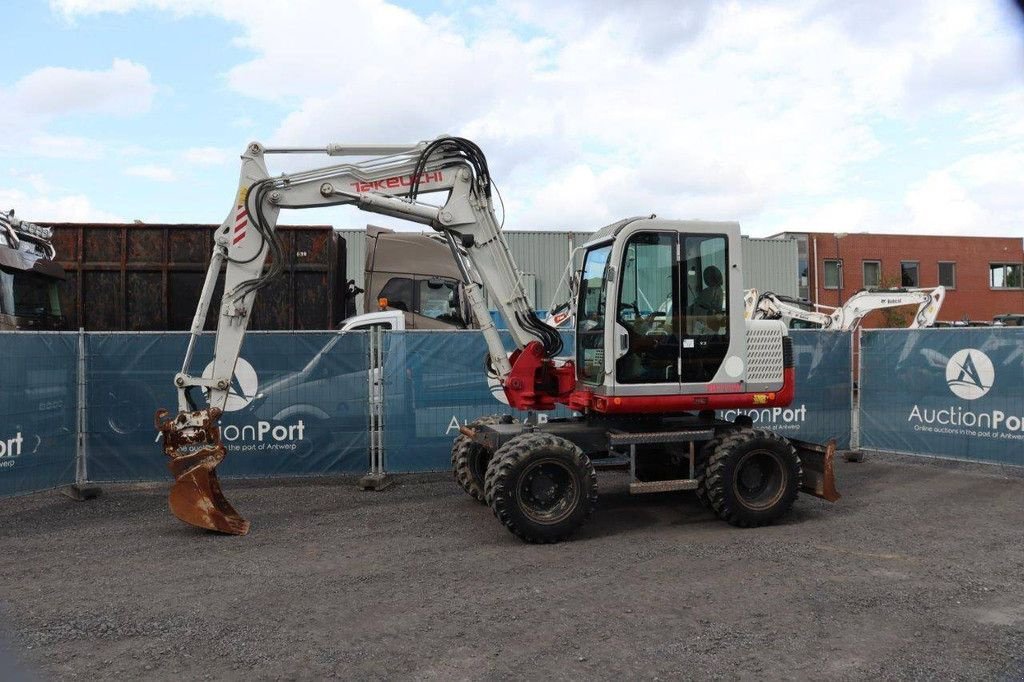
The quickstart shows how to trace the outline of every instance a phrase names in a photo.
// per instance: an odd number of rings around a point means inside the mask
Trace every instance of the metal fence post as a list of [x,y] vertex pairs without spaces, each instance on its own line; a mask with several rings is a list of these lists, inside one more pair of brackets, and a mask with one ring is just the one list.
[[[851,437],[850,448],[846,455],[846,460],[852,462],[859,462],[863,461],[864,456],[860,449],[860,403],[862,390],[862,365],[863,351],[862,340],[863,328],[858,327],[856,334],[850,334],[851,371],[852,375],[851,380]],[[855,366],[852,361],[854,354],[858,360]]]
[[76,400],[76,447],[75,470],[75,483],[65,489],[65,494],[74,499],[81,500],[93,499],[101,493],[101,489],[97,486],[88,484],[87,429],[87,355],[84,328],[80,327],[78,332],[77,345]]
[[385,390],[383,352],[384,331],[382,326],[372,326],[368,331],[368,368],[367,372],[368,390],[368,422],[367,426],[369,471],[358,483],[363,490],[382,490],[391,484],[385,469],[384,425],[384,410]]

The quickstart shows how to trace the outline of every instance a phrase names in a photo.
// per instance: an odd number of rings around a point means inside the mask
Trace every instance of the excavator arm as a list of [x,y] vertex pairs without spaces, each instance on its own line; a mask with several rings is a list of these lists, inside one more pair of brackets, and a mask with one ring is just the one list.
[[[217,424],[229,395],[230,384],[258,291],[272,285],[285,259],[275,230],[280,210],[345,205],[430,226],[444,237],[461,272],[466,295],[486,340],[492,375],[503,385],[510,405],[520,409],[549,409],[572,389],[576,374],[571,362],[556,363],[551,359],[562,349],[559,333],[539,320],[529,304],[521,277],[494,214],[491,183],[485,156],[475,144],[462,138],[442,137],[410,145],[330,145],[326,147],[269,149],[252,142],[243,155],[238,189],[227,218],[216,231],[213,251],[191,328],[183,365],[174,380],[178,395],[178,414],[170,419],[164,409],[155,416],[176,481],[169,496],[172,512],[187,523],[223,532],[245,534],[249,526],[222,496],[214,469],[226,455]],[[361,161],[270,177],[264,156],[275,153],[307,153],[360,157]],[[219,307],[213,366],[209,376],[196,376],[191,369],[194,353],[223,267],[224,291]],[[487,309],[484,287],[504,318],[516,348],[509,357]],[[446,192],[442,206],[419,200],[420,193]],[[199,408],[197,391],[206,392],[208,406]]]
[[782,319],[788,326],[792,320],[800,320],[824,329],[839,331],[855,329],[868,314],[876,310],[913,305],[918,306],[908,327],[912,329],[931,326],[936,320],[945,297],[945,287],[940,286],[933,288],[866,289],[859,291],[838,308],[814,304],[808,301],[775,294],[771,292],[760,293],[755,289],[746,290],[744,297],[746,319]]

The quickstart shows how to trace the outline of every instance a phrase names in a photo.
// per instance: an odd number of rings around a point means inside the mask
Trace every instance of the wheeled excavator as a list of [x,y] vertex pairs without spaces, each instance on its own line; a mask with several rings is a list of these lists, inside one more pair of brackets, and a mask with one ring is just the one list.
[[[521,274],[510,253],[494,209],[495,189],[483,151],[468,139],[446,136],[410,145],[329,145],[319,148],[268,148],[252,142],[243,154],[239,184],[231,210],[215,235],[215,246],[197,307],[181,371],[174,378],[179,400],[175,417],[159,410],[156,419],[174,481],[168,501],[173,514],[189,524],[226,533],[245,534],[250,526],[224,497],[214,470],[225,454],[218,426],[257,292],[272,285],[282,260],[275,227],[280,210],[345,205],[430,226],[444,238],[462,277],[466,298],[480,324],[488,351],[487,372],[500,382],[509,406],[529,415],[521,421],[509,415],[481,419],[463,428],[452,446],[453,476],[468,494],[488,504],[508,530],[528,542],[555,542],[571,536],[594,511],[597,497],[596,467],[628,468],[632,494],[692,489],[715,514],[733,525],[747,527],[768,524],[788,512],[800,491],[835,501],[832,449],[799,442],[753,427],[748,418],[729,422],[714,418],[717,409],[786,406],[794,390],[793,354],[785,325],[776,320],[744,320],[740,229],[737,223],[669,220],[650,215],[624,219],[597,231],[584,249],[575,312],[576,356],[562,359],[562,337],[530,309]],[[223,266],[225,271],[212,371],[207,377],[192,373],[194,351]],[[358,158],[345,163],[271,177],[264,161],[269,154],[301,153]],[[484,289],[505,320],[515,348],[507,354],[484,301]],[[566,405],[574,417],[545,420],[540,412]],[[646,299],[672,303],[651,311]]]
[[833,307],[815,304],[808,300],[789,297],[768,292],[759,293],[757,289],[746,290],[744,297],[745,314],[748,319],[777,319],[792,327],[817,328],[834,331],[854,330],[872,311],[913,305],[917,306],[907,328],[912,329],[930,327],[935,323],[945,298],[945,287],[939,286],[933,288],[869,288],[858,291],[839,307]]

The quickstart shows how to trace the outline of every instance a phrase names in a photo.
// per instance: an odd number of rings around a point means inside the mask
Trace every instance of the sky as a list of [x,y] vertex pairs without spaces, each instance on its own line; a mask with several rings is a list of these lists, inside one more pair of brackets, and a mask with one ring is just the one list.
[[[655,213],[665,218],[739,220],[746,234],[763,236],[787,230],[1024,236],[1024,15],[1009,0],[795,1],[515,0],[492,2],[344,0],[26,0],[4,4],[0,105],[0,205],[34,221],[221,223],[236,196],[239,155],[252,139],[271,146],[414,142],[446,134],[464,135],[481,145],[505,202],[505,229],[594,229],[627,216]],[[348,207],[284,212],[281,222],[350,228],[395,222]],[[326,156],[270,158],[271,173],[332,165]]]

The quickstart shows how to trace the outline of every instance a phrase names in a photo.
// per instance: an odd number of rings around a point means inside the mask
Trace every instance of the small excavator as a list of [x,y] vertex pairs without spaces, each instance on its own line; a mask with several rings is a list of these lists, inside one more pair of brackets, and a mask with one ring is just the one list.
[[945,287],[939,286],[932,288],[869,288],[858,291],[839,307],[833,307],[815,304],[808,300],[789,297],[768,292],[759,293],[757,289],[748,289],[744,295],[745,315],[747,319],[770,319],[781,320],[789,327],[815,328],[833,331],[843,331],[856,329],[864,318],[873,311],[913,305],[917,306],[907,328],[912,329],[930,327],[935,323],[945,298]]
[[[173,513],[188,524],[225,533],[246,534],[250,526],[224,497],[214,469],[226,455],[218,426],[257,292],[272,285],[284,261],[275,228],[280,210],[345,205],[430,226],[446,240],[462,278],[466,298],[480,324],[488,352],[488,373],[499,381],[509,406],[528,415],[522,422],[511,415],[483,418],[463,428],[452,447],[453,477],[469,495],[487,504],[506,529],[527,542],[557,542],[570,536],[594,513],[597,497],[596,467],[628,469],[631,494],[691,490],[721,519],[740,527],[762,526],[787,513],[800,491],[834,501],[833,448],[804,443],[753,427],[748,417],[729,422],[715,418],[715,409],[788,406],[794,391],[793,352],[782,321],[745,319],[742,283],[741,237],[738,223],[668,220],[651,215],[624,219],[597,231],[585,246],[574,309],[576,350],[574,358],[562,358],[562,337],[533,311],[493,207],[495,189],[483,151],[468,139],[446,136],[410,145],[329,145],[318,148],[268,148],[252,142],[243,154],[239,184],[230,212],[215,234],[215,246],[195,314],[182,368],[173,379],[179,398],[175,416],[158,410],[156,420],[174,480],[168,502]],[[192,373],[193,354],[223,266],[225,271],[211,374]],[[286,152],[360,158],[356,161],[270,177],[265,156]],[[516,349],[507,354],[484,299],[485,289],[505,321]],[[542,419],[559,404],[575,414],[571,418]]]

